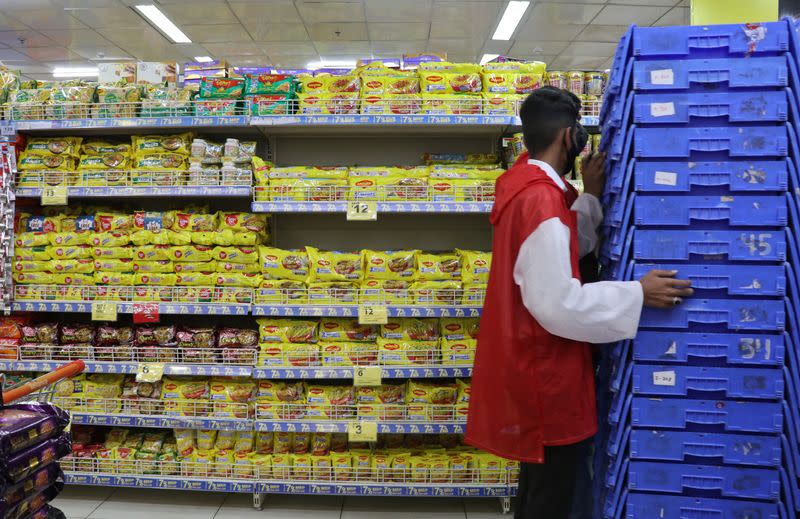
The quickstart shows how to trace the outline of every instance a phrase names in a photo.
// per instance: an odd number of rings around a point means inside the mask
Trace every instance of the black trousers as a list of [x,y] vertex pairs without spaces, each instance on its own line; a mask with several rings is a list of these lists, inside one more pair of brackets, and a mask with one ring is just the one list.
[[583,461],[585,450],[582,443],[563,446],[545,447],[543,464],[521,463],[515,519],[569,519],[572,510],[579,464]]

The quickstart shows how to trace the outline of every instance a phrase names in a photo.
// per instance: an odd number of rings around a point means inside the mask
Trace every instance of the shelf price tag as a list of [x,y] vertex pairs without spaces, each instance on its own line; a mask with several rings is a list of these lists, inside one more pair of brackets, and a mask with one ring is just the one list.
[[358,421],[356,422],[351,422],[348,427],[348,440],[351,442],[373,442],[377,441],[377,423],[368,421]]
[[138,365],[136,377],[136,382],[143,382],[154,383],[162,379],[164,371],[164,364],[160,363],[139,363]]
[[159,311],[159,307],[158,303],[133,303],[133,322],[137,324],[159,322],[160,318]]
[[42,188],[41,199],[41,206],[62,206],[67,205],[67,186],[46,186]]
[[114,302],[95,302],[92,306],[92,320],[97,321],[117,321],[117,304]]
[[377,202],[371,201],[349,201],[347,204],[347,214],[346,219],[349,221],[373,221],[377,219]]
[[372,305],[360,305],[358,309],[358,320],[359,324],[387,324],[388,320],[388,310],[386,306]]
[[381,367],[371,366],[354,367],[354,386],[358,387],[365,386],[380,386],[382,382],[382,371]]

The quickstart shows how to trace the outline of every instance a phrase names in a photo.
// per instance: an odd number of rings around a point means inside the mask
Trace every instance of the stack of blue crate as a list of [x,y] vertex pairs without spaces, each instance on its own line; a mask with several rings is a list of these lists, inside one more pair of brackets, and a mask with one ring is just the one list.
[[800,459],[800,378],[800,292],[796,275],[800,262],[796,237],[800,231],[798,164],[798,61],[800,42],[794,24],[786,20],[774,23],[680,27],[630,28],[618,45],[601,116],[603,149],[609,157],[601,258],[605,280],[638,280],[651,269],[676,270],[679,278],[691,279],[696,294],[671,310],[644,309],[637,338],[609,346],[600,369],[598,408],[602,424],[596,440],[594,518],[661,519],[709,518],[776,519],[795,517],[800,509],[797,469]]

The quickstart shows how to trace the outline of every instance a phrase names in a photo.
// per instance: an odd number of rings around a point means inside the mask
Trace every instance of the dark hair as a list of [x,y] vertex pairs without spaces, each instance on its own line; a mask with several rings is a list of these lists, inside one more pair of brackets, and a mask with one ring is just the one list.
[[545,86],[532,92],[523,102],[520,108],[520,115],[522,126],[522,131],[525,145],[531,155],[542,152],[553,143],[560,129],[571,127],[579,120],[581,105],[580,99],[570,91],[549,86]]

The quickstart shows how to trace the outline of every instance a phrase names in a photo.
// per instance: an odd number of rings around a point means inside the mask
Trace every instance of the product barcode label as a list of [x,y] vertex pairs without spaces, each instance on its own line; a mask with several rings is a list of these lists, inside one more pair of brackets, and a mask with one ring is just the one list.
[[657,372],[653,372],[653,384],[657,386],[676,386],[676,375],[675,371],[659,371]]
[[674,85],[674,74],[672,69],[660,69],[658,70],[652,70],[650,73],[650,78],[651,84],[656,85]]

